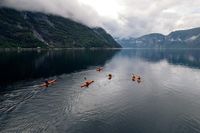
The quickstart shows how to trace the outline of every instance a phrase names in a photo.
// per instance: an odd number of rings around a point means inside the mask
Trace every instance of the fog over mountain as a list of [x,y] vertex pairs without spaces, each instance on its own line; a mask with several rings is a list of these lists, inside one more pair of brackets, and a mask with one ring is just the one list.
[[102,27],[114,36],[117,37],[137,37],[145,34],[152,33],[158,33],[167,34],[172,31],[182,29],[186,29],[194,27],[199,27],[200,21],[200,0],[190,0],[192,1],[184,0],[139,0],[94,0],[60,0],[1,0],[0,5],[6,7],[11,7],[20,10],[24,10],[41,12],[59,15],[69,18],[87,25],[91,27]]

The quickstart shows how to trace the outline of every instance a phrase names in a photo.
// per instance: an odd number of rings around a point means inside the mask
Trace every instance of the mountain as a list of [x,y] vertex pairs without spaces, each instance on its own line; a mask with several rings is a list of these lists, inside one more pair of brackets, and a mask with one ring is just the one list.
[[192,44],[198,44],[198,42],[200,46],[200,26],[199,28],[195,28],[187,30],[183,30],[172,32],[166,37],[166,40],[174,42],[182,42],[190,44],[194,43]]
[[134,48],[172,48],[200,48],[200,28],[192,28],[194,29],[185,30],[181,30],[172,32],[168,35],[165,35],[167,36],[158,33],[154,33],[142,36],[138,38],[130,40],[127,39],[125,40],[122,39],[117,41],[121,44],[127,43],[130,44],[129,47]]
[[75,48],[73,47],[82,48],[90,48],[94,47],[105,48],[117,48],[121,47],[104,29],[100,28],[90,28],[84,25],[66,18],[54,15],[47,14],[35,12],[23,11],[17,11],[17,10],[0,7],[0,47],[18,47],[29,48],[42,47]]

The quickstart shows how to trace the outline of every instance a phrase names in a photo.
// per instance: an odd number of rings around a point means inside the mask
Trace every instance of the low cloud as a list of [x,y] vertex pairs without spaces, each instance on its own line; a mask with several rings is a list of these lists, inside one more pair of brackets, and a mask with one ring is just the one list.
[[[185,29],[200,26],[200,0],[194,0],[190,1],[186,0],[140,0],[107,0],[111,2],[110,7],[112,10],[112,3],[120,6],[120,10],[114,15],[118,17],[113,17],[111,13],[110,16],[103,16],[100,11],[90,4],[94,1],[89,1],[90,3],[86,4],[83,1],[85,0],[72,0],[74,1],[66,0],[5,0],[1,0],[0,5],[13,8],[20,10],[36,11],[41,12],[59,15],[69,18],[87,25],[91,27],[99,26],[104,28],[115,37],[137,37],[146,34],[156,32],[167,34],[171,31],[181,29]],[[101,0],[93,0],[95,1],[102,2]],[[106,0],[103,4],[107,4]]]

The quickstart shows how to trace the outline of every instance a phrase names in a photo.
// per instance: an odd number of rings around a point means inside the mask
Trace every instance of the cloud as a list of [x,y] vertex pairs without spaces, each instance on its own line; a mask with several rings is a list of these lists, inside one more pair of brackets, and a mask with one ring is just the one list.
[[54,14],[69,18],[87,25],[92,27],[99,26],[105,28],[108,32],[117,37],[130,37],[128,36],[137,37],[146,34],[156,32],[167,34],[171,31],[181,29],[185,29],[200,26],[200,0],[190,0],[192,1],[184,0],[122,0],[61,0],[1,0],[0,5],[14,8],[20,10],[24,10],[35,11]]
[[[133,30],[127,30],[130,32],[126,32],[127,36],[138,36],[149,33],[156,32],[160,33],[167,34],[173,30],[184,29],[200,26],[200,14],[199,10],[200,4],[200,0],[191,0],[193,1],[184,0],[178,1],[180,0],[142,0],[138,1],[134,0],[121,0],[121,5],[122,3],[126,7],[126,11],[121,15],[126,19],[126,26],[124,27],[132,29]],[[134,30],[135,32],[132,31]]]
[[[67,0],[30,0],[32,1],[26,0],[3,0],[0,4],[3,6],[14,8],[20,10],[36,11],[41,12],[53,14],[60,15],[64,17],[70,18],[76,21],[78,21],[88,25],[91,26],[99,25],[99,18],[93,16],[98,16],[97,12],[90,7],[86,6],[87,5],[82,6],[78,1],[78,0],[71,1]],[[92,16],[94,17],[91,17]]]

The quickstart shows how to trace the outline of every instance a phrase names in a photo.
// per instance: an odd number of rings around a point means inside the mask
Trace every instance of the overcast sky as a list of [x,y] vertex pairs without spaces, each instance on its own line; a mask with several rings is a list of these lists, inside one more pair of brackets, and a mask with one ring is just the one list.
[[186,29],[196,27],[200,27],[200,0],[0,0],[0,4],[4,6],[13,7],[20,10],[25,10],[38,11],[48,13],[57,14],[80,22],[92,27],[98,26],[102,27],[111,34],[116,37],[137,37],[145,34],[157,32],[158,33],[168,34],[169,32],[180,29]]

